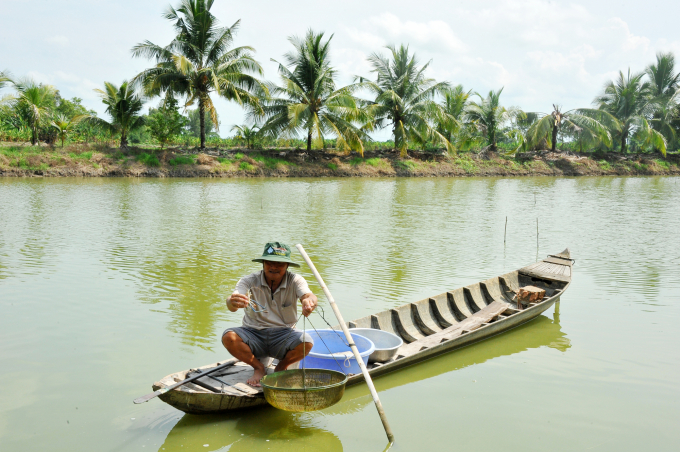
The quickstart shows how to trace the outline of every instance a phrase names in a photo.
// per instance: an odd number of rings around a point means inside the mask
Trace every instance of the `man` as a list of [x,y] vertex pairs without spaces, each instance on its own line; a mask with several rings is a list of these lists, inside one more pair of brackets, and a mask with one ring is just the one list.
[[239,309],[246,309],[241,327],[229,328],[223,332],[222,343],[231,355],[254,368],[254,373],[247,383],[257,387],[261,386],[260,381],[265,374],[265,368],[258,358],[274,357],[279,361],[274,371],[286,370],[288,366],[303,359],[313,347],[313,340],[302,331],[293,328],[298,319],[297,308],[297,299],[301,301],[303,315],[308,316],[317,307],[317,298],[310,290],[303,276],[287,272],[289,266],[301,267],[290,259],[291,247],[279,242],[266,243],[262,256],[252,260],[263,264],[263,270],[251,274],[239,280],[233,293],[225,302],[229,310],[235,312]]

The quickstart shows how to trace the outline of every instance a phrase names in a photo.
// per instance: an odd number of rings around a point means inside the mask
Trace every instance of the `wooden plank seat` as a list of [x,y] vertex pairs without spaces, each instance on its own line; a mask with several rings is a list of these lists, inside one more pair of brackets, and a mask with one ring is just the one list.
[[397,353],[397,357],[402,356],[410,356],[420,351],[424,348],[431,347],[445,341],[450,340],[461,335],[468,331],[472,331],[480,327],[505,311],[510,307],[507,303],[500,301],[495,301],[474,315],[453,326],[415,342],[402,346]]

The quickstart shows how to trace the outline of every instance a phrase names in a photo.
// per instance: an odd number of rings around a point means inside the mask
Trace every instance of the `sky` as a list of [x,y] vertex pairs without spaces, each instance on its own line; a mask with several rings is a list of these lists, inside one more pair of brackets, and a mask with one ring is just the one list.
[[[641,71],[654,60],[657,52],[673,52],[680,57],[680,34],[677,26],[680,4],[673,0],[560,2],[539,0],[417,1],[311,1],[305,0],[234,2],[215,0],[212,11],[224,26],[241,19],[234,45],[249,45],[256,49],[255,57],[263,66],[266,80],[277,80],[276,64],[271,59],[279,59],[291,48],[288,37],[305,33],[310,28],[333,36],[331,47],[332,62],[338,70],[340,84],[351,83],[355,75],[373,77],[366,57],[375,52],[386,52],[385,45],[408,44],[422,63],[431,62],[426,74],[439,81],[446,80],[485,95],[491,90],[504,89],[501,99],[503,105],[519,107],[526,111],[550,112],[553,103],[568,109],[590,106],[593,99],[619,71]],[[130,56],[131,47],[146,40],[165,46],[173,37],[173,27],[162,15],[169,5],[179,2],[148,0],[52,0],[16,1],[2,0],[0,20],[0,70],[7,69],[16,77],[29,76],[38,81],[55,85],[64,98],[81,97],[84,105],[104,115],[104,107],[94,90],[107,81],[117,84],[134,76],[154,62]],[[232,125],[244,123],[245,116],[240,106],[223,100],[215,100],[221,124],[220,135],[227,136]],[[390,135],[385,131],[374,136],[382,140]],[[159,101],[154,99],[146,105],[155,106]]]

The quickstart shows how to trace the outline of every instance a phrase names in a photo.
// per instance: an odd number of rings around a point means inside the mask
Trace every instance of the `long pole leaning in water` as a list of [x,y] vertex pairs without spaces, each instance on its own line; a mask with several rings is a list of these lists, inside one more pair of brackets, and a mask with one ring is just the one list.
[[394,436],[387,420],[385,412],[379,399],[378,395],[368,371],[349,332],[344,320],[337,306],[333,297],[317,270],[315,266],[309,257],[301,244],[297,244],[296,247],[308,265],[324,292],[331,306],[355,357],[355,358],[361,369],[362,373],[369,388],[390,444],[394,442]]

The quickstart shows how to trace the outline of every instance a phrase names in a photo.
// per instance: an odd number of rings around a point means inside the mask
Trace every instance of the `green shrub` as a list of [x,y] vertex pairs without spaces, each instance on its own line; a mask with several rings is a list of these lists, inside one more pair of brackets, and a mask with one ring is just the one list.
[[245,171],[252,171],[256,168],[251,164],[247,162],[243,161],[239,164],[239,169]]
[[236,160],[240,160],[244,158],[244,154],[239,152],[234,155],[234,159]]
[[645,164],[635,162],[634,161],[633,166],[637,171],[646,171],[648,170],[648,166],[649,165]]
[[92,150],[87,152],[83,152],[79,154],[77,153],[71,152],[68,154],[72,159],[77,160],[90,160],[93,154]]
[[360,157],[354,157],[356,158],[352,158],[349,162],[350,165],[355,166],[359,165],[360,163],[364,162],[364,159]]
[[381,159],[379,158],[372,158],[366,160],[365,163],[371,166],[375,166],[373,167],[379,166],[383,163]]
[[[459,158],[454,161],[455,164],[460,166],[467,174],[475,174],[478,170],[477,166],[473,162],[470,158]],[[519,169],[515,162],[511,162],[513,163],[513,168]]]
[[196,156],[190,155],[186,155],[188,156],[177,156],[172,159],[171,158],[168,162],[171,166],[184,165],[190,165],[195,163]]
[[606,171],[609,171],[611,168],[611,166],[609,162],[605,160],[602,160],[598,161],[598,163],[601,168]]
[[414,170],[417,168],[417,164],[415,162],[408,160],[400,160],[395,162],[395,166],[400,169],[402,169],[410,171]]
[[251,157],[256,161],[263,163],[267,168],[274,169],[280,164],[290,166],[298,166],[291,162],[284,160],[276,158],[259,155]]
[[336,171],[338,168],[337,164],[333,163],[328,163],[327,166],[330,169],[334,171]]
[[217,157],[218,162],[223,165],[229,165],[233,163],[233,161],[227,158],[221,157]]
[[657,158],[656,162],[658,165],[667,170],[671,169],[670,168],[670,164],[668,161],[662,160],[658,160]]
[[159,161],[157,156],[152,154],[145,153],[141,153],[137,158],[138,161],[143,164],[147,166],[156,167],[160,166],[160,161]]

